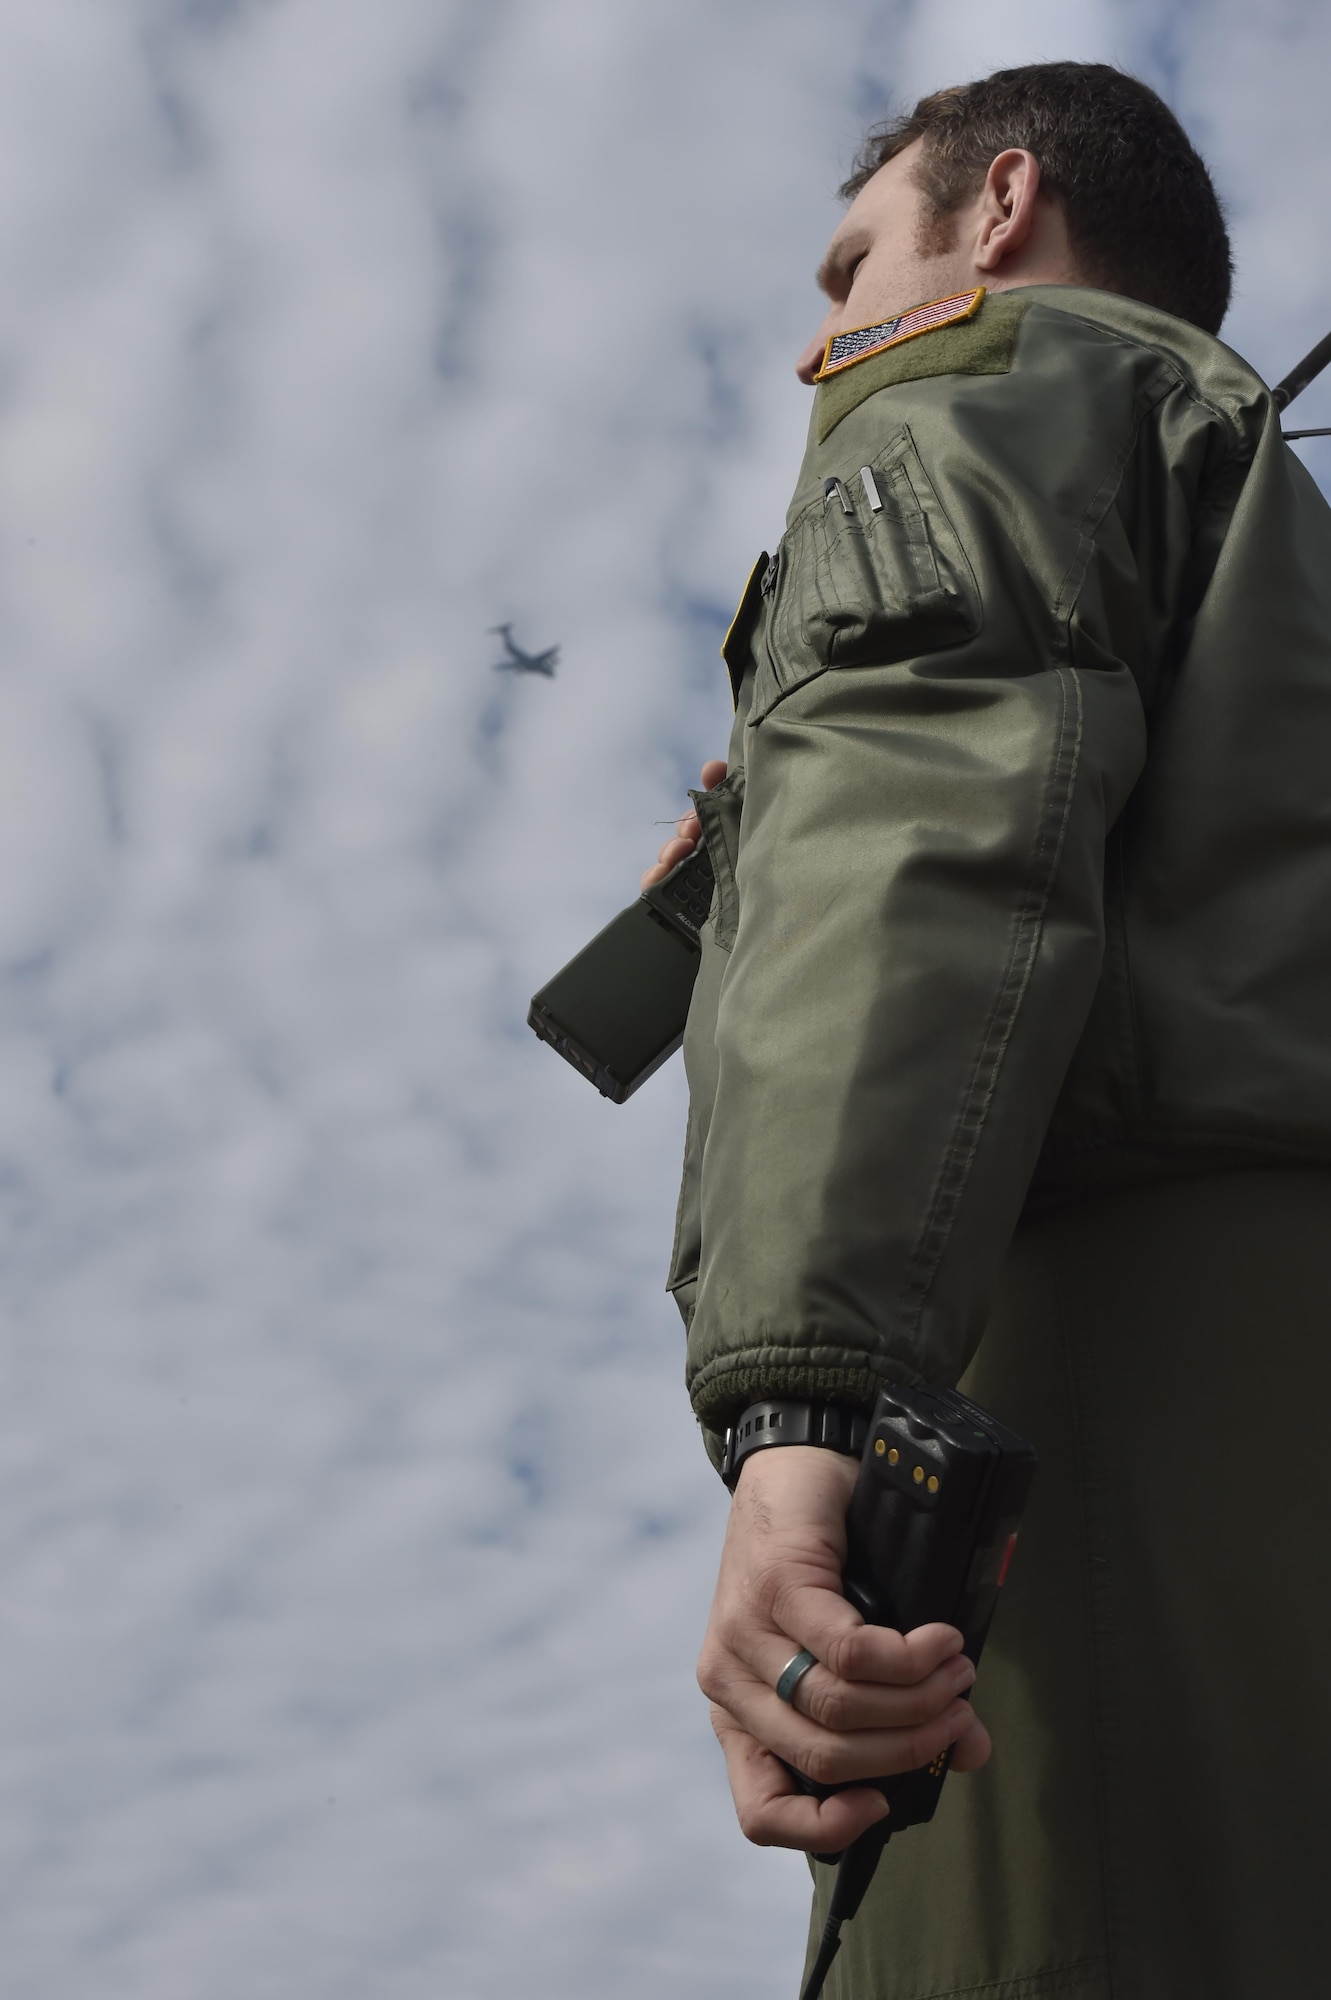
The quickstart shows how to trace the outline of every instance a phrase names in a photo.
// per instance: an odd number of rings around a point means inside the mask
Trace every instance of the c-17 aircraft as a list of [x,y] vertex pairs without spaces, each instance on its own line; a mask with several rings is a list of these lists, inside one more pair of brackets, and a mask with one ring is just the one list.
[[507,623],[489,629],[504,639],[507,656],[494,664],[494,670],[539,674],[553,679],[560,649],[557,644],[537,654],[528,653],[515,643],[511,635],[512,627]]

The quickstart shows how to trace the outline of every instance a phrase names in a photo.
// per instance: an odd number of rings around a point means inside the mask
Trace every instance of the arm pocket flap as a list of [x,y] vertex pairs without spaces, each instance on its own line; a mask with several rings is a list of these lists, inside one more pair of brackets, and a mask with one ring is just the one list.
[[981,601],[972,566],[921,461],[909,429],[903,426],[869,462],[828,478],[823,497],[808,504],[788,530],[760,664],[751,720],[757,721],[789,692],[830,668],[883,665],[968,641],[981,629]]

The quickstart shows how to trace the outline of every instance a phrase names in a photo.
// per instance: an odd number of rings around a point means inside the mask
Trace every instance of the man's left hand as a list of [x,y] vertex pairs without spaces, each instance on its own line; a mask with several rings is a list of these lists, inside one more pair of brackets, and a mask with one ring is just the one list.
[[[742,1830],[753,1842],[826,1853],[841,1850],[889,1810],[880,1790],[861,1785],[821,1801],[798,1790],[783,1761],[821,1784],[845,1783],[919,1769],[954,1742],[953,1771],[975,1770],[989,1758],[990,1738],[963,1695],[975,1678],[956,1629],[935,1623],[905,1634],[866,1624],[842,1593],[846,1510],[859,1468],[854,1458],[821,1448],[783,1447],[754,1454],[744,1465],[735,1496],[697,1679],[709,1697]],[[799,1681],[793,1706],[777,1697],[774,1686],[791,1657],[804,1649],[820,1662]]]
[[[695,811],[691,806],[677,821],[674,834],[661,845],[656,863],[642,874],[640,887],[645,890],[660,880],[680,861],[695,848],[701,835],[701,824]],[[727,776],[727,766],[724,760],[712,759],[703,764],[701,772],[701,788],[711,791]]]

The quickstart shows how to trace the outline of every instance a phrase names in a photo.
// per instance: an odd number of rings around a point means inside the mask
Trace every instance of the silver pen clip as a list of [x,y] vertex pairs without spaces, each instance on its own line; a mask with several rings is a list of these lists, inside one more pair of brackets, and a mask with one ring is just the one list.
[[866,464],[860,470],[860,477],[868,504],[873,512],[881,511],[883,504],[871,468]]
[[843,512],[847,515],[852,515],[854,510],[848,494],[840,479],[834,476],[826,479],[824,483],[824,504],[835,495],[840,502]]

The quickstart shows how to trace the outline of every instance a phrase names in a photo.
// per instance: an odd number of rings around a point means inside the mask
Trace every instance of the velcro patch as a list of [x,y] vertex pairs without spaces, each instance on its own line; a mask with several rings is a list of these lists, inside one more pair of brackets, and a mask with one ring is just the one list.
[[814,379],[819,383],[862,360],[928,332],[967,320],[977,312],[986,295],[986,287],[920,305],[891,319],[835,335],[827,343],[822,364]]
[[815,432],[821,444],[844,418],[883,389],[936,377],[959,374],[976,376],[1006,374],[1012,366],[1018,329],[1031,301],[1029,291],[990,292],[979,310],[968,320],[936,329],[931,339],[898,344],[863,357],[863,366],[843,367],[816,390]]

